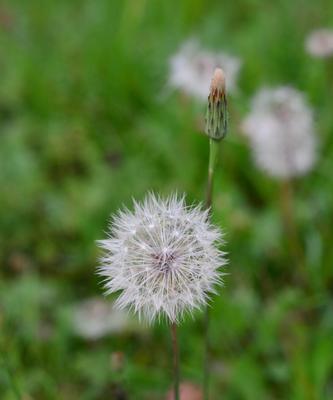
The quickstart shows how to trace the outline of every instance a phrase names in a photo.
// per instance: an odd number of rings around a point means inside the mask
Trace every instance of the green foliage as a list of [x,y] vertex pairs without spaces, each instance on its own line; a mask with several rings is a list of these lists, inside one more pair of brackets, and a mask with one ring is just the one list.
[[[212,331],[212,399],[272,399],[319,400],[333,398],[333,316],[332,312],[333,256],[332,242],[333,126],[333,66],[332,61],[313,60],[304,52],[304,38],[312,28],[333,25],[333,3],[329,1],[282,0],[276,1],[241,0],[230,2],[195,0],[150,2],[143,0],[26,1],[8,0],[0,5],[0,188],[0,353],[0,397],[5,400],[24,399],[94,399],[119,398],[122,390],[134,399],[161,399],[171,382],[169,333],[166,326],[156,326],[143,335],[111,336],[92,343],[74,336],[67,311],[73,303],[89,296],[102,295],[95,273],[98,254],[94,240],[103,238],[109,215],[124,203],[130,206],[132,197],[141,198],[147,190],[188,192],[188,201],[202,199],[204,195],[209,142],[199,128],[206,107],[169,90],[167,86],[168,58],[188,36],[195,35],[207,46],[232,52],[243,59],[238,95],[229,98],[230,127],[228,137],[222,142],[214,195],[214,220],[225,228],[230,261],[224,287],[214,300]],[[279,204],[279,185],[254,168],[245,142],[239,134],[240,118],[248,111],[250,97],[260,85],[291,84],[305,92],[315,110],[317,130],[321,147],[319,160],[313,172],[296,183],[294,211],[306,259],[302,276],[295,282],[295,265],[284,233]],[[183,324],[180,335],[183,377],[200,383],[203,345],[200,314]],[[121,373],[112,369],[110,358],[114,352],[124,352],[125,362]]]

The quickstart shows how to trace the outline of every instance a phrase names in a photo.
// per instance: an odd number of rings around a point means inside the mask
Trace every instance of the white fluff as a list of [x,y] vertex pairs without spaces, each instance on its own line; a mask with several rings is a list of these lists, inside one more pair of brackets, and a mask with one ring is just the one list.
[[310,170],[316,159],[316,143],[314,131],[313,113],[306,102],[301,92],[289,87],[282,86],[274,89],[262,88],[255,96],[252,102],[252,108],[250,113],[243,122],[242,127],[245,134],[248,135],[253,151],[255,161],[258,167],[264,170],[272,176],[283,179],[304,174]]
[[212,77],[216,68],[222,68],[226,76],[227,88],[228,93],[233,93],[236,88],[236,83],[241,65],[240,59],[222,52],[216,53],[201,48],[198,42],[192,39],[185,42],[178,51],[178,52],[171,57],[170,62],[170,73],[169,82],[170,86],[181,90],[189,95],[197,98],[202,101],[206,101],[208,95]]
[[74,306],[72,310],[73,315],[72,322],[75,333],[85,339],[92,340],[96,340],[113,333],[122,333],[126,331],[130,331],[133,327],[129,318],[125,312],[118,309],[115,309],[114,304],[102,299],[93,297],[84,300]]
[[210,293],[214,292],[214,284],[220,283],[222,274],[217,269],[226,263],[224,253],[216,247],[222,243],[222,232],[209,222],[208,211],[203,211],[200,206],[190,208],[186,207],[184,197],[179,198],[176,194],[164,199],[149,193],[141,205],[134,201],[134,211],[124,210],[119,212],[112,220],[108,239],[98,242],[105,252],[99,270],[99,274],[105,277],[106,294],[121,291],[116,303],[119,308],[129,308],[149,322],[164,315],[172,322],[178,322],[186,312],[190,312],[207,303]]
[[333,55],[333,29],[320,28],[311,32],[306,39],[305,44],[305,48],[308,53],[314,57],[320,58],[324,58],[329,57]]

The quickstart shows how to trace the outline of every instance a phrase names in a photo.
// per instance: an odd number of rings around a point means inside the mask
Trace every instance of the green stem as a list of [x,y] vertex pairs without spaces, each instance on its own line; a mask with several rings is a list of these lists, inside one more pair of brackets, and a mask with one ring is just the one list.
[[[204,343],[205,349],[204,349],[203,384],[203,388],[204,400],[209,400],[209,369],[210,361],[209,356],[210,346],[209,333],[210,317],[209,308],[207,304],[205,311],[204,326]],[[218,150],[219,142],[213,139],[210,139],[209,158],[207,188],[205,206],[211,212],[213,192],[213,184],[215,168],[217,158],[218,154]]]
[[177,332],[177,327],[175,323],[172,323],[171,326],[172,345],[173,349],[173,358],[174,380],[174,399],[176,400],[180,400],[179,388],[180,384],[179,360],[179,350]]
[[290,180],[286,180],[281,183],[281,204],[283,221],[288,241],[290,253],[296,266],[298,267],[298,277],[300,280],[305,279],[305,258],[302,246],[300,240],[294,213],[294,195],[292,183]]
[[5,352],[1,351],[1,355],[2,363],[1,363],[0,364],[0,368],[3,363],[3,370],[6,371],[7,371],[7,375],[10,386],[17,400],[20,400],[21,398],[20,390],[19,389],[13,373],[6,355],[5,356]]
[[209,361],[210,363],[209,356],[210,345],[209,334],[209,327],[210,317],[209,308],[210,307],[206,306],[204,320],[204,344],[205,348],[204,353],[204,365],[203,388],[203,396],[204,400],[208,400],[209,398]]
[[219,142],[213,139],[210,139],[209,156],[208,176],[207,187],[206,195],[205,208],[210,209],[212,205],[213,185],[213,183],[215,168],[218,152]]

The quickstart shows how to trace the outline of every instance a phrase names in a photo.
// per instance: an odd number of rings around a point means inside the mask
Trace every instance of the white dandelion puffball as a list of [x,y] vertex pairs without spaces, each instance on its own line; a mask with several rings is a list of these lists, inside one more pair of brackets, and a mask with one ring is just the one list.
[[333,29],[323,28],[321,29],[317,29],[310,33],[305,42],[305,49],[311,56],[319,58],[325,58],[329,57],[333,55]]
[[282,86],[274,89],[264,88],[257,93],[253,99],[251,112],[245,119],[242,125],[242,129],[249,138],[253,151],[255,161],[258,167],[264,170],[269,174],[278,178],[284,179],[304,174],[310,170],[316,159],[316,140],[314,132],[314,127],[313,114],[301,92],[289,87]]
[[173,195],[164,199],[149,193],[141,205],[134,201],[134,211],[124,210],[119,212],[112,220],[108,239],[98,242],[105,252],[98,272],[105,278],[106,295],[120,290],[121,292],[115,304],[121,308],[129,308],[149,322],[164,315],[172,322],[179,322],[186,312],[190,312],[207,303],[210,293],[214,293],[214,285],[221,282],[221,273],[217,270],[226,263],[224,254],[217,246],[222,243],[222,234],[220,230],[209,222],[208,211],[203,211],[200,205],[190,208],[185,205],[185,198]]
[[73,316],[72,320],[74,332],[79,336],[85,339],[92,340],[96,340],[112,333],[116,334],[131,330],[132,326],[131,322],[127,314],[123,311],[115,308],[114,304],[98,298],[93,297],[84,300],[74,306],[72,312]]
[[225,53],[216,53],[200,48],[198,42],[192,39],[185,42],[181,47],[178,52],[171,57],[170,62],[170,68],[169,85],[174,88],[179,89],[192,96],[202,101],[206,101],[209,91],[212,76],[216,68],[222,68],[226,76],[227,88],[228,93],[233,93],[236,89],[236,83],[241,65],[240,59]]

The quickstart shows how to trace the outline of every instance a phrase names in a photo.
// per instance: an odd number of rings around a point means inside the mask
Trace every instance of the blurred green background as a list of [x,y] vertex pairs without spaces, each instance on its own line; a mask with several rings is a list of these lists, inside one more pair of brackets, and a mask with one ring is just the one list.
[[[102,295],[102,287],[95,273],[98,255],[95,240],[103,238],[110,214],[124,204],[130,206],[132,196],[140,200],[150,188],[165,194],[175,190],[188,193],[188,201],[204,199],[208,143],[198,126],[206,110],[204,105],[167,88],[170,57],[188,37],[195,36],[208,48],[229,51],[243,60],[236,96],[229,96],[230,128],[228,137],[222,144],[216,179],[214,220],[225,229],[230,262],[225,286],[214,300],[212,331],[212,399],[277,399],[310,400],[333,399],[333,233],[332,229],[333,147],[333,61],[312,59],[304,50],[304,39],[313,28],[333,25],[333,4],[331,0],[223,1],[187,0],[174,1],[116,0],[50,0],[38,1],[2,0],[0,7],[0,399],[32,399],[162,399],[172,382],[169,332],[164,324],[147,329],[108,335],[98,340],[82,339],[72,331],[71,307],[84,299]],[[260,86],[290,84],[303,91],[314,109],[320,145],[319,160],[311,173],[295,182],[294,214],[305,255],[305,267],[298,282],[293,279],[296,266],[290,254],[282,222],[279,201],[280,184],[254,168],[247,144],[239,133],[241,119],[247,113],[252,95]],[[182,374],[184,379],[200,384],[202,357],[202,314],[186,320],[180,330]],[[112,361],[117,354],[123,358],[121,370]]]

